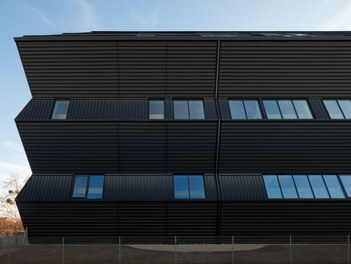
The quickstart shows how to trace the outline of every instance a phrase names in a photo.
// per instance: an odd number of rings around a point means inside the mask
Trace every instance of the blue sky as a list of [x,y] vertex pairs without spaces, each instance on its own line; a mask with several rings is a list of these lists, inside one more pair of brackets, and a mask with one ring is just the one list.
[[17,174],[23,178],[31,174],[30,169],[13,120],[31,97],[26,79],[13,38],[17,36],[40,34],[53,34],[65,32],[82,32],[96,30],[132,31],[153,30],[163,30],[184,31],[188,30],[253,31],[272,31],[351,30],[351,0],[345,0],[211,0],[143,0],[51,0],[2,0],[0,4],[0,78],[1,99],[0,110],[0,181],[12,174]]

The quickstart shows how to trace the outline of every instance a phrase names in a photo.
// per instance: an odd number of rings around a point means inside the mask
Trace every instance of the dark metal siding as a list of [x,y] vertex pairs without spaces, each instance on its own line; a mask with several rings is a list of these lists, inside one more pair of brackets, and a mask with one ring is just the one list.
[[16,120],[46,120],[51,119],[52,112],[54,107],[54,100],[46,99],[47,100],[37,99],[32,99],[24,108],[16,118]]
[[326,96],[351,97],[351,92],[350,88],[351,82],[351,57],[347,55],[351,50],[351,42],[347,41],[270,41],[221,41],[221,47],[219,89],[219,97],[272,97],[287,96],[292,97],[297,96],[301,97],[312,96]]
[[351,126],[349,122],[337,121],[326,121],[322,122],[314,121],[310,122],[298,121],[258,121],[246,122],[229,121],[222,122],[220,156],[220,172],[233,173],[332,173],[351,173]]
[[309,101],[309,103],[314,114],[316,119],[322,120],[326,120],[330,119],[326,107],[325,107],[322,99],[320,98],[310,98]]
[[21,191],[16,198],[16,201],[64,201],[69,199],[70,197],[71,184],[72,180],[72,175],[47,175],[43,176],[39,175],[32,175]]
[[117,132],[117,123],[91,122],[76,122],[52,121],[50,122],[17,122],[17,126],[21,136],[22,142],[32,169],[33,173],[80,173],[84,172],[91,173],[105,173],[118,171],[119,166],[118,161],[118,150],[117,145],[118,141]]
[[118,72],[117,49],[117,43],[109,41],[89,42],[70,41],[70,42],[58,42],[17,42],[19,51],[33,97],[104,97],[106,98],[118,96]]
[[222,207],[221,224],[221,235],[251,236],[270,235],[305,235],[348,234],[351,230],[351,225],[349,224],[351,220],[351,205],[349,201],[334,202],[330,201],[325,202],[321,201],[288,201],[282,202],[274,201],[266,202],[248,202],[244,203],[234,202],[223,202]]
[[262,175],[246,175],[240,174],[236,175],[230,174],[232,175],[220,175],[219,179],[223,201],[242,201],[247,200],[245,201],[256,200],[261,201],[267,199],[266,191]]
[[198,122],[186,121],[184,122],[169,122],[167,129],[167,171],[177,173],[214,173],[215,150],[217,126],[216,122]]

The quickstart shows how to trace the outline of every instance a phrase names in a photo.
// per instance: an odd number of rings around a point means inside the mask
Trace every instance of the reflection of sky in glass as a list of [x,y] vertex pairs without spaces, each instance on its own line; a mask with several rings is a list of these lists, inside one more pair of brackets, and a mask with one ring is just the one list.
[[88,176],[76,176],[75,181],[74,189],[73,194],[73,198],[85,198],[86,189],[87,181]]
[[243,103],[242,100],[230,100],[229,103],[230,110],[231,114],[231,118],[234,119],[246,119],[246,116]]
[[330,194],[331,198],[345,198],[345,196],[342,189],[338,179],[336,175],[328,175],[324,176],[324,179]]
[[344,117],[336,101],[337,100],[323,100],[328,112],[331,119],[344,119]]
[[330,198],[323,180],[322,176],[318,175],[313,175],[315,176],[309,176],[309,179],[314,193],[316,198]]
[[189,119],[189,116],[188,105],[187,101],[183,100],[177,100],[173,102],[174,108],[174,118],[177,119]]
[[103,192],[104,176],[102,175],[98,175],[94,176],[90,176],[89,188],[87,198],[92,199],[101,199],[102,197]]
[[265,175],[264,177],[264,181],[266,188],[268,196],[268,198],[282,198],[281,190],[280,189],[278,180],[276,175]]
[[58,100],[60,101],[56,101],[52,117],[52,119],[66,119],[69,105],[70,101],[68,101]]
[[343,175],[341,176],[340,177],[340,178],[345,189],[348,197],[351,197],[351,175]]
[[293,176],[294,178],[295,184],[297,188],[298,193],[300,198],[306,199],[309,198],[314,198],[313,193],[310,186],[309,182],[306,175],[295,175]]
[[257,101],[255,100],[244,100],[245,110],[246,108],[247,119],[260,119],[262,118],[260,109]]
[[279,180],[280,184],[283,194],[284,198],[298,198],[298,197],[293,180],[291,176],[289,175],[281,175],[283,176],[279,176]]
[[189,103],[190,120],[191,119],[204,119],[204,115],[203,102],[200,100],[190,100]]
[[195,176],[189,176],[190,190],[190,198],[205,198],[203,176],[198,175],[198,176],[193,175]]
[[149,118],[152,119],[164,119],[164,101],[162,100],[152,100],[150,101],[149,102]]
[[282,115],[284,119],[297,119],[297,115],[296,115],[294,107],[291,101],[292,100],[278,100],[278,102]]
[[264,106],[267,116],[268,119],[282,119],[278,106],[277,102],[274,100],[264,100],[263,102]]
[[351,100],[338,100],[338,102],[341,108],[343,113],[346,118],[347,119],[351,119]]
[[308,105],[306,101],[307,100],[293,100],[293,103],[295,107],[297,114],[300,120],[301,119],[313,119],[313,117]]
[[178,175],[180,176],[174,176],[174,184],[175,198],[189,198],[189,191],[188,180],[188,176],[182,176]]

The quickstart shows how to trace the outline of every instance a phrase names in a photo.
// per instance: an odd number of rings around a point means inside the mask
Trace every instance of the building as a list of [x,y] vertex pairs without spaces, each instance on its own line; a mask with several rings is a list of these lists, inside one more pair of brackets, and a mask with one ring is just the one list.
[[17,198],[20,213],[32,241],[53,241],[60,236],[109,241],[119,237],[191,236],[214,237],[237,235],[351,234],[351,36],[349,32],[92,32],[85,33],[39,36],[24,36],[15,39],[33,97],[15,119],[33,174]]

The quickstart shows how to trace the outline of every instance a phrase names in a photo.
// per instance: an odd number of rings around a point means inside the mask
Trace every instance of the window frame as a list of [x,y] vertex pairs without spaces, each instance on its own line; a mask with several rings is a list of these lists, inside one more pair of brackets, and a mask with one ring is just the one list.
[[[81,173],[83,174],[76,173],[72,178],[73,183],[71,183],[71,191],[70,195],[71,199],[76,200],[90,200],[88,201],[97,200],[102,200],[104,199],[105,187],[105,179],[106,175],[102,173],[98,174],[91,174]],[[91,176],[101,176],[103,177],[102,192],[101,198],[88,198],[88,196],[90,185],[90,180]],[[86,176],[87,178],[85,193],[84,197],[75,197],[73,196],[74,192],[75,182],[76,182],[76,178],[82,176]]]
[[[174,120],[178,120],[182,121],[189,120],[195,120],[197,121],[202,120],[206,120],[206,114],[204,104],[204,100],[202,99],[195,99],[197,98],[189,99],[179,98],[177,99],[173,99],[172,101],[173,119]],[[199,101],[201,104],[202,108],[203,118],[191,118],[190,103],[190,101]],[[187,118],[176,118],[175,103],[181,101],[185,101],[186,103],[187,114]]]
[[[325,109],[328,115],[329,119],[330,120],[341,121],[345,120],[346,121],[350,121],[351,119],[351,117],[349,118],[347,118],[347,113],[346,115],[343,109],[340,104],[339,100],[347,100],[351,102],[351,98],[332,98],[328,97],[330,98],[322,98],[322,102]],[[325,101],[335,101],[338,108],[342,116],[342,118],[332,118],[327,106],[326,105]],[[349,114],[351,115],[351,113]]]
[[[174,200],[207,200],[205,178],[203,174],[173,174],[173,182],[172,180],[173,188],[173,196]],[[191,196],[191,192],[190,177],[193,176],[201,176],[202,180],[203,187],[203,191],[204,197],[202,198],[192,198]],[[176,197],[175,182],[175,180],[177,176],[183,176],[187,177],[188,197],[179,197],[181,198]]]
[[[315,116],[310,105],[309,100],[308,98],[261,98],[259,99],[262,103],[262,109],[264,114],[265,120],[276,121],[283,121],[281,120],[288,121],[308,121],[315,120]],[[284,117],[279,101],[290,101],[292,105],[296,118],[284,118]],[[280,115],[280,118],[269,118],[267,112],[264,102],[266,101],[275,101]],[[294,101],[302,101],[306,102],[306,104],[310,113],[311,117],[312,118],[300,118],[299,116],[299,112],[297,109]]]
[[[54,102],[53,107],[51,113],[50,120],[60,121],[67,120],[68,115],[70,110],[71,104],[71,100],[67,98],[56,98],[58,99],[54,99]],[[68,102],[67,112],[66,113],[66,117],[64,118],[54,118],[55,111],[57,107],[57,103],[59,102]]]
[[[261,103],[259,98],[230,98],[229,100],[228,98],[228,103],[230,119],[232,120],[239,121],[260,121],[265,119],[264,112],[263,114]],[[246,118],[234,118],[232,114],[231,103],[231,101],[237,101],[241,103],[245,117]],[[246,105],[247,100],[248,101],[252,101],[256,103],[257,103],[258,110],[260,115],[260,118],[248,118],[248,113]]]

